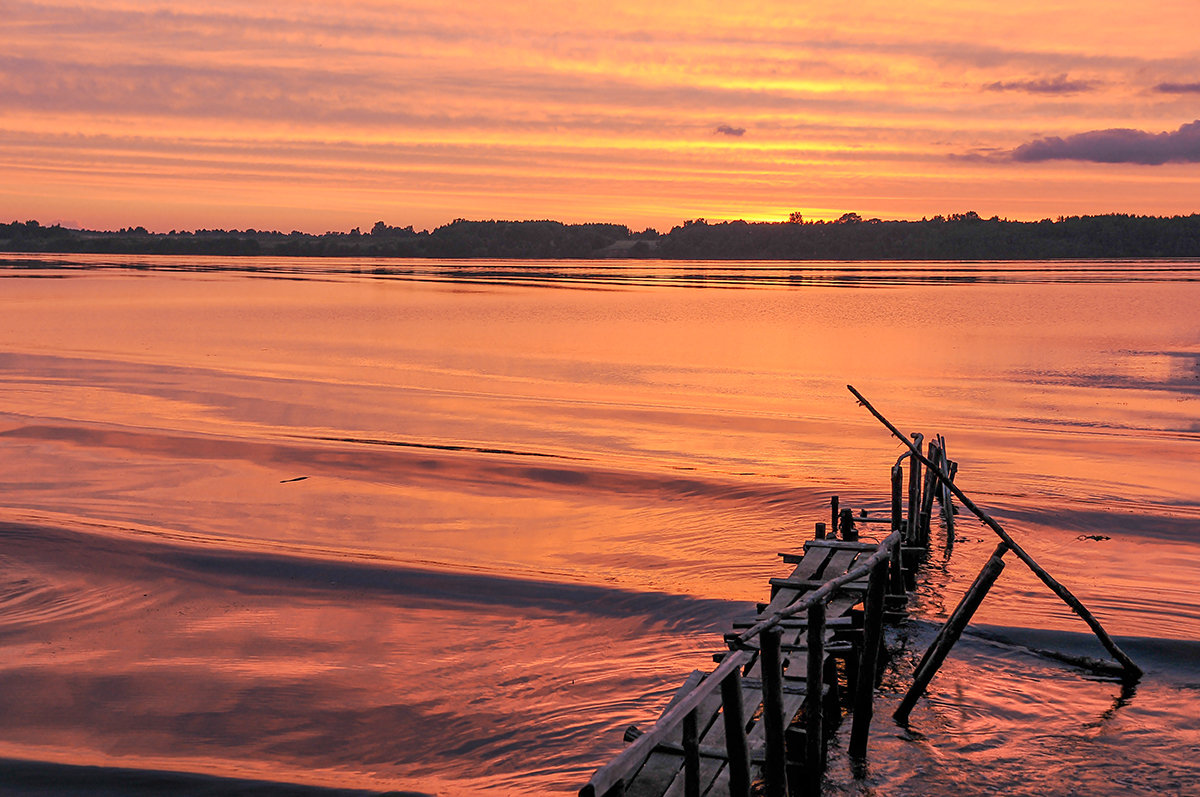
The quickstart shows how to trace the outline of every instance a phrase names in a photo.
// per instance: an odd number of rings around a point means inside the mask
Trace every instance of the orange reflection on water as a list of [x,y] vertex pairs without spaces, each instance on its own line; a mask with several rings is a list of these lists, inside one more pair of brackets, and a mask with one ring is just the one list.
[[[677,264],[476,264],[235,261],[238,271],[179,271],[214,266],[208,259],[140,259],[141,270],[99,268],[85,257],[80,269],[6,273],[0,303],[0,466],[5,540],[0,755],[455,793],[568,791],[618,747],[621,727],[649,721],[687,671],[704,667],[729,621],[766,596],[766,578],[782,574],[775,551],[797,547],[837,493],[845,505],[886,512],[887,471],[900,449],[844,390],[852,382],[905,429],[945,433],[963,485],[1120,635],[1147,636],[1151,675],[1130,731],[1161,739],[1180,710],[1195,704],[1175,661],[1200,635],[1193,531],[1200,514],[1194,482],[1197,323],[1190,315],[1200,284],[1156,264],[1081,271],[1045,266],[1058,281],[1042,282],[979,266],[879,267]],[[1077,619],[1013,561],[976,618],[1022,641],[1032,632],[1084,631]],[[916,617],[937,620],[951,608],[995,540],[964,516],[950,556],[937,551]],[[973,711],[1000,711],[1012,683],[990,693],[953,668],[953,688],[935,693],[930,714],[951,733],[980,739]],[[1023,771],[986,738],[987,755],[939,748],[959,774],[982,762],[1017,781]],[[1062,715],[1038,703],[1001,721],[999,734]],[[914,793],[948,793],[932,768]],[[884,748],[903,761],[905,739],[883,732]],[[1176,762],[1168,756],[1147,782],[1162,784]],[[907,776],[892,771],[885,784],[903,794]],[[1084,759],[1112,752],[1093,738]]]

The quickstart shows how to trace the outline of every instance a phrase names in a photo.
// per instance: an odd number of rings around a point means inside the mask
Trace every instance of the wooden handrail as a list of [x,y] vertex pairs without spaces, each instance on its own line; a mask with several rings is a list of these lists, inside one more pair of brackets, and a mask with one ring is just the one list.
[[611,761],[596,771],[579,792],[580,797],[603,797],[615,786],[632,776],[659,743],[663,742],[668,734],[709,695],[720,688],[721,683],[730,673],[752,661],[753,654],[747,651],[735,651],[727,655],[716,669],[668,711],[651,730],[640,736]]

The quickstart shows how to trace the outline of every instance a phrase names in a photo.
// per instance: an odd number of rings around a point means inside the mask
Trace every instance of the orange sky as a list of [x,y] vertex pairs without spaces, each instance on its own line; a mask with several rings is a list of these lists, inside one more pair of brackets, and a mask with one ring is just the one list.
[[319,232],[375,223],[434,227],[457,217],[612,221],[664,229],[693,217],[781,220],[796,209],[809,218],[833,218],[851,210],[867,217],[912,218],[971,210],[1015,219],[1106,212],[1165,214],[1200,212],[1200,124],[1200,16],[1197,0],[1159,0],[1137,5],[1109,0],[1015,0],[1005,3],[874,0],[837,4],[708,0],[592,3],[513,0],[497,3],[422,0],[258,3],[137,0],[5,1],[0,26],[0,218],[105,228],[142,224],[154,230],[245,227]]

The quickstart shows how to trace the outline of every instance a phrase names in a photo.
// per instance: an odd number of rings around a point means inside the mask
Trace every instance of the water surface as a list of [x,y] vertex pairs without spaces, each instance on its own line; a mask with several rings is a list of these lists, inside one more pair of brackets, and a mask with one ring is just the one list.
[[709,668],[723,629],[767,594],[766,579],[786,572],[775,553],[801,544],[836,493],[848,504],[881,510],[898,444],[844,390],[852,382],[904,429],[945,434],[964,487],[1088,605],[1149,673],[1132,692],[1037,651],[1102,655],[1082,624],[1014,559],[905,731],[886,720],[915,660],[995,544],[986,529],[961,518],[959,542],[935,553],[878,711],[868,772],[855,772],[835,753],[830,792],[879,795],[1184,793],[1200,774],[1200,315],[1200,264],[1185,261],[1024,263],[783,264],[241,259],[10,255],[0,266],[0,749],[10,790],[115,782],[117,791],[188,791],[223,783],[230,794],[280,784],[453,795],[570,793],[619,749],[626,724],[649,725],[690,670]]

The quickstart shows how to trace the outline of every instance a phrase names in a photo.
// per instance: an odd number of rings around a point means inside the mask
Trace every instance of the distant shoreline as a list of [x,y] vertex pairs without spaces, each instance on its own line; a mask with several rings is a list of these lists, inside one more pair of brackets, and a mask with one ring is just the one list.
[[515,258],[544,260],[596,258],[706,260],[1034,260],[1102,258],[1200,258],[1200,215],[1160,217],[1119,214],[1067,217],[1033,222],[987,219],[968,213],[917,221],[886,221],[847,214],[836,222],[708,222],[703,219],[688,221],[663,234],[651,228],[637,233],[622,225],[601,223],[565,224],[554,221],[455,221],[431,231],[394,227],[379,222],[369,231],[330,232],[321,234],[253,230],[205,230],[152,233],[141,227],[109,231],[80,230],[30,221],[0,224],[0,252],[15,253],[333,257]]

